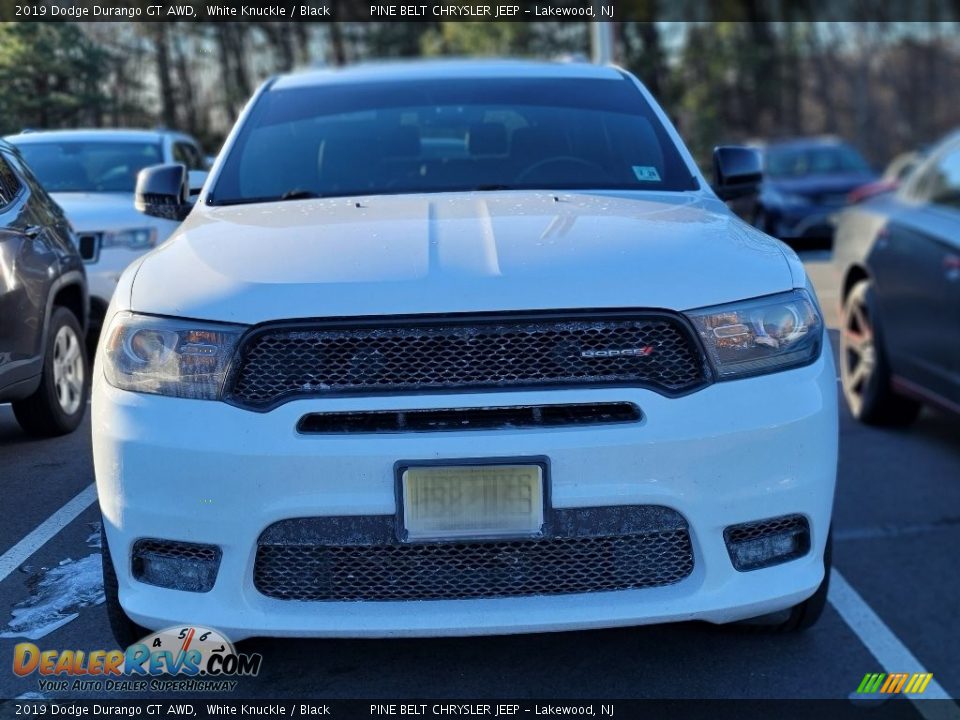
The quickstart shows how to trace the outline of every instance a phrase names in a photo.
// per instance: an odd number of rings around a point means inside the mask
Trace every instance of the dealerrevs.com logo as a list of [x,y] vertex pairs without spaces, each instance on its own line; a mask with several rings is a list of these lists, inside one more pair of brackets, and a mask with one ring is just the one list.
[[80,691],[115,692],[170,691],[199,692],[233,691],[237,684],[235,677],[258,675],[262,661],[262,655],[238,653],[231,642],[218,631],[200,626],[176,626],[154,633],[122,650],[43,650],[29,642],[15,645],[13,657],[13,672],[22,678],[37,673],[40,691]]

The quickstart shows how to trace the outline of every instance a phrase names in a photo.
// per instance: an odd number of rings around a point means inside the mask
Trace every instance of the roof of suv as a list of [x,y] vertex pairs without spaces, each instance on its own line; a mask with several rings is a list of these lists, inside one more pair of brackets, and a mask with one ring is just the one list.
[[565,78],[623,80],[621,70],[610,66],[602,66],[579,62],[558,62],[503,60],[419,60],[397,62],[360,64],[342,68],[326,68],[297,72],[279,77],[270,88],[279,89],[314,86],[323,84],[469,78]]
[[7,136],[6,140],[19,144],[68,140],[85,142],[96,141],[119,142],[160,142],[164,137],[181,134],[173,131],[160,129],[156,130],[126,129],[79,129],[77,130],[47,130],[29,131]]

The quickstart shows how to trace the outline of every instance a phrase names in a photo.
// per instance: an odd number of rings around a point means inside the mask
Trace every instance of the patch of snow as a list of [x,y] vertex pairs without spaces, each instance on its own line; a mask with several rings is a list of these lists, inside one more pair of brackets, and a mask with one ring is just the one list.
[[105,599],[102,578],[101,557],[98,552],[76,561],[68,559],[53,568],[42,570],[31,577],[28,582],[31,592],[29,597],[14,606],[8,628],[0,634],[0,638],[24,637],[33,640],[39,639],[76,618],[82,608],[104,603]]

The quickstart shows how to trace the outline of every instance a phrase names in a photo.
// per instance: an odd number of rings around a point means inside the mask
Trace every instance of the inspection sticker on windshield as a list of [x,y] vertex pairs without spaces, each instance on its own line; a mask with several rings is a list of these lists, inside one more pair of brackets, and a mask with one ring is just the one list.
[[633,171],[638,180],[649,182],[659,182],[661,179],[656,168],[652,166],[632,166]]

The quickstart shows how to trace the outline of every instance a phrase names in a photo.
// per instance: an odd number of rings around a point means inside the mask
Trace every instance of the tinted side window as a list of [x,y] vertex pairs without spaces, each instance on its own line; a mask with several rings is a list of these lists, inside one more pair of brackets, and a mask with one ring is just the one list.
[[23,185],[19,178],[13,170],[6,157],[0,153],[0,210],[13,202],[23,189]]

